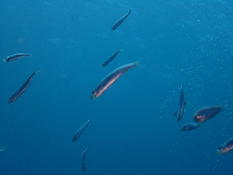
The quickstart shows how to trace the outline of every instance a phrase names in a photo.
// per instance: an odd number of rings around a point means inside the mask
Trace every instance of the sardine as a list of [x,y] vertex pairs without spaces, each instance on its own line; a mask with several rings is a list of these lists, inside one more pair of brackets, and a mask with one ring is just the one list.
[[9,62],[14,61],[21,58],[28,56],[30,56],[30,54],[26,53],[17,53],[15,54],[7,56],[5,59],[2,60],[5,62]]
[[191,122],[192,123],[188,123],[184,124],[182,128],[180,129],[183,131],[188,131],[196,129],[200,127],[200,124],[195,123]]
[[181,87],[179,101],[179,107],[177,112],[175,112],[174,116],[176,117],[177,121],[181,121],[179,120],[183,119],[185,110],[186,102],[184,95],[184,92],[183,87]]
[[74,135],[72,140],[74,144],[80,137],[81,137],[86,129],[90,123],[90,120],[88,120],[76,131],[75,135]]
[[27,79],[21,87],[9,98],[8,103],[12,103],[16,101],[21,95],[23,95],[26,90],[29,86],[31,82],[33,79],[33,78],[36,74],[36,72],[33,72]]
[[233,150],[233,138],[230,139],[223,144],[219,147],[218,146],[217,153],[220,154],[224,154],[228,153]]
[[197,122],[205,122],[205,121],[210,119],[217,115],[217,114],[223,110],[223,107],[219,106],[213,106],[209,107],[206,107],[197,111],[194,115],[194,120]]
[[115,59],[120,52],[120,50],[117,50],[114,54],[109,57],[102,65],[104,67],[105,67]]
[[84,173],[86,170],[86,155],[88,151],[88,148],[87,148],[82,152],[81,157],[81,168]]
[[113,31],[117,29],[128,17],[131,13],[131,10],[129,10],[127,14],[126,14],[118,20],[117,19],[117,23],[116,21],[115,23],[112,27],[112,29]]
[[94,91],[92,91],[92,95],[91,98],[94,99],[98,97],[104,93],[113,83],[117,80],[126,72],[130,69],[135,67],[139,64],[137,63],[130,63],[125,65],[124,65],[116,69],[106,76],[100,83]]

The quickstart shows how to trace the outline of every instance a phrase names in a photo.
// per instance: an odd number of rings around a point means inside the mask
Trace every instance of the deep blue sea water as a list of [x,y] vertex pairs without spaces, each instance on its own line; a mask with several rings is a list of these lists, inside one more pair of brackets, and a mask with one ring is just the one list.
[[[233,1],[227,0],[127,0],[44,0],[38,1],[20,0],[1,0],[0,5],[0,55],[2,59],[9,55],[19,52],[25,52],[33,55],[10,63],[0,62],[0,78],[1,82],[0,91],[0,146],[7,145],[7,149],[0,153],[0,175],[75,175],[79,174],[112,175],[127,174],[144,175],[229,175],[233,174],[233,153],[222,155],[215,154],[217,147],[233,136]],[[124,75],[100,97],[94,100],[90,99],[91,93],[105,75],[120,66],[135,61],[140,61],[139,66],[131,70]],[[193,114],[202,106],[223,105],[225,109],[213,119],[202,124],[199,129],[183,133],[180,129],[185,122],[192,121]],[[15,103],[7,104],[8,99],[20,86],[33,71],[38,71],[27,91]],[[187,104],[184,119],[179,122],[172,115],[178,109],[179,88],[182,84],[184,88]],[[92,121],[82,137],[76,143],[72,143],[72,137],[77,129],[88,119]],[[116,31],[112,31],[111,27],[117,19],[126,13],[130,8],[133,12],[129,17]],[[102,62],[117,49],[122,49],[120,55],[106,68],[101,67]],[[86,147],[90,148],[86,156],[87,169],[84,174],[80,167],[80,157],[82,152]]]

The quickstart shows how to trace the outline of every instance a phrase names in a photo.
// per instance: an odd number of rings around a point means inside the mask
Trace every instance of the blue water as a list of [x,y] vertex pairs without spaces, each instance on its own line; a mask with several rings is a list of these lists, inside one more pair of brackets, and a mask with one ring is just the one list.
[[[11,63],[0,63],[0,104],[1,108],[0,121],[0,146],[8,145],[7,149],[0,153],[0,175],[67,175],[83,174],[80,165],[80,156],[83,150],[88,146],[87,161],[87,170],[84,174],[107,175],[132,174],[137,175],[172,175],[176,174],[183,175],[229,175],[233,173],[233,153],[222,155],[215,154],[218,146],[233,136],[233,22],[233,2],[229,0],[149,0],[145,1],[103,0],[43,0],[39,1],[21,0],[1,0],[0,5],[0,55],[2,59],[8,55],[20,52],[29,53],[33,55]],[[90,99],[91,93],[103,77],[117,67],[137,60],[141,64],[127,73],[99,98],[94,100]],[[223,105],[225,110],[214,118],[202,124],[199,129],[183,133],[180,129],[185,122],[190,122],[195,111],[202,107],[213,105]],[[34,71],[38,71],[31,85],[22,97],[12,104],[7,103],[9,96],[18,89],[25,80]],[[184,119],[178,123],[172,115],[178,108],[179,88],[182,84],[184,88],[187,104]],[[76,130],[89,118],[92,122],[82,137],[76,143],[72,143],[72,137]],[[128,9],[132,9],[132,14],[115,32],[111,31],[111,27],[117,19],[126,13]],[[122,49],[120,55],[106,68],[100,67],[104,60],[118,49]]]

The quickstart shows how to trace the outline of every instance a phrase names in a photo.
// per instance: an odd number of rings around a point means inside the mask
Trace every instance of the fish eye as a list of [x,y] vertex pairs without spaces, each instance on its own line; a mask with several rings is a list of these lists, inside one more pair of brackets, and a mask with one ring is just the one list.
[[221,150],[222,148],[223,147],[218,147],[218,150]]

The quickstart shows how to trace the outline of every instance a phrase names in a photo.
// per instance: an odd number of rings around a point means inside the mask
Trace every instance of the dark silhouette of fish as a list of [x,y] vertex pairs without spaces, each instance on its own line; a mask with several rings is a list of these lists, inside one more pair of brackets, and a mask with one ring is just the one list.
[[7,56],[5,59],[2,60],[5,62],[9,62],[14,61],[27,56],[30,56],[30,54],[24,53],[17,53],[15,54]]
[[81,137],[86,129],[90,123],[90,120],[88,120],[76,131],[75,135],[74,135],[72,140],[74,144],[80,137]]
[[183,131],[188,131],[196,129],[200,127],[200,124],[195,123],[191,122],[192,123],[188,123],[184,124],[182,128],[180,129]]
[[224,143],[219,147],[218,146],[217,153],[223,155],[221,154],[225,154],[228,153],[233,150],[233,138],[230,139]]
[[115,59],[120,52],[120,50],[117,50],[114,54],[109,57],[102,65],[104,67],[105,67]]
[[179,101],[179,106],[178,111],[174,113],[175,118],[176,116],[177,121],[181,121],[179,120],[183,119],[185,110],[186,102],[185,98],[184,93],[183,87],[181,87]]
[[88,148],[87,148],[82,152],[81,157],[81,168],[84,173],[86,170],[86,155],[88,151]]
[[131,10],[129,10],[127,14],[126,14],[118,20],[117,21],[112,27],[112,29],[113,31],[117,29],[128,17],[131,13]]
[[209,107],[206,107],[199,110],[194,114],[194,120],[197,122],[205,122],[205,121],[210,119],[217,115],[217,114],[223,110],[223,107],[221,106],[213,106]]
[[16,101],[19,97],[21,97],[29,86],[31,82],[36,74],[36,72],[33,72],[27,79],[19,89],[9,98],[8,103],[12,103]]
[[126,72],[130,69],[135,67],[139,64],[137,63],[130,63],[125,65],[124,65],[116,69],[106,76],[100,83],[97,87],[92,93],[92,94],[91,98],[94,99],[100,96],[117,80]]

